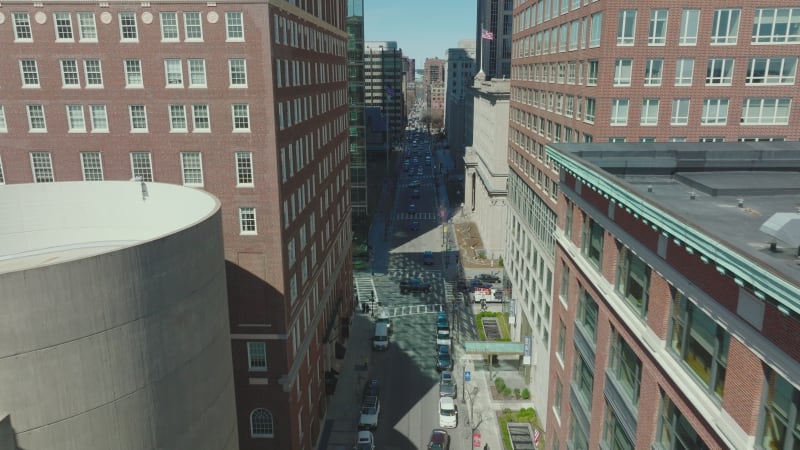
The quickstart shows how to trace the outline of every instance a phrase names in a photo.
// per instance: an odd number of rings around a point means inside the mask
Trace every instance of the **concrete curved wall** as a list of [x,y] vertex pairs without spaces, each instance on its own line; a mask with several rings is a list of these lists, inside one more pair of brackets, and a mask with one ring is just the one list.
[[[0,273],[0,410],[9,413],[19,448],[27,450],[189,449],[230,450],[238,449],[220,210],[219,202],[207,193],[177,186],[163,187],[151,183],[150,198],[114,199],[118,206],[95,199],[81,198],[84,209],[101,208],[110,216],[118,209],[141,208],[140,202],[152,204],[139,210],[143,221],[169,224],[167,228],[154,227],[149,235],[121,236],[126,245],[94,255],[56,255],[57,264],[31,266],[29,257],[21,257],[23,270],[8,270],[14,259],[7,259]],[[62,246],[81,248],[81,239],[59,241]],[[181,211],[198,195],[203,196],[191,212]],[[104,214],[86,211],[82,215],[90,220]],[[108,243],[118,236],[109,231],[102,236]],[[47,254],[39,252],[35,261],[45,261]],[[3,192],[9,185],[0,187],[0,204],[4,203]],[[106,223],[105,231],[116,229],[114,222]],[[173,203],[174,209],[153,203]],[[79,220],[70,225],[82,229]],[[183,218],[162,216],[175,213]],[[119,220],[130,216],[120,212]],[[94,190],[105,190],[101,183]]]

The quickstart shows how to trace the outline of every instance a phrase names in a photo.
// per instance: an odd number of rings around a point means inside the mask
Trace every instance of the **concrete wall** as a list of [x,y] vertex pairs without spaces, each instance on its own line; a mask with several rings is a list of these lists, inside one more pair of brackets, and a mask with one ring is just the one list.
[[212,213],[187,228],[160,238],[112,252],[58,264],[2,274],[0,280],[0,403],[13,421],[19,447],[32,450],[183,449],[234,450],[238,448],[220,210],[217,206]]

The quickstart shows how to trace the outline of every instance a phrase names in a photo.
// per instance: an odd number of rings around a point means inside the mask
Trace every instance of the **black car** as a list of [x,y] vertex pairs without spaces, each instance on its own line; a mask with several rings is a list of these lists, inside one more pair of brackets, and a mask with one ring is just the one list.
[[451,372],[453,368],[453,361],[449,351],[445,352],[440,351],[437,355],[436,362],[436,370],[439,372],[446,370]]
[[483,282],[490,283],[499,283],[502,281],[500,277],[496,276],[497,275],[482,273],[484,274],[479,274],[476,278],[481,281]]
[[427,448],[429,450],[450,450],[450,437],[446,430],[442,429],[433,429]]
[[412,278],[410,279],[402,280],[399,285],[401,294],[405,294],[411,292],[424,292],[426,293],[431,291],[431,284],[423,281],[417,278]]
[[367,381],[365,385],[363,393],[363,397],[374,396],[378,397],[379,393],[379,384],[377,379],[372,379]]

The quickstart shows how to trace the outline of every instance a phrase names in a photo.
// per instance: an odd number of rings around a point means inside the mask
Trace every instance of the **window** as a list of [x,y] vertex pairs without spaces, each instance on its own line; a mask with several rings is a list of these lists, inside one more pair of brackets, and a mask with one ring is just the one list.
[[588,62],[587,77],[587,85],[592,86],[597,85],[598,72],[599,70],[598,64],[599,64],[597,60],[591,60]]
[[751,58],[746,79],[746,84],[794,85],[795,81],[797,62],[797,57],[776,57],[772,58]]
[[[556,351],[556,355],[563,366],[564,356],[565,341],[566,331],[566,327],[564,323],[559,319],[559,331],[558,342]],[[564,296],[561,297],[564,298]]]
[[688,46],[693,46],[697,44],[700,10],[692,9],[684,9],[682,12],[680,33],[679,38],[679,45]]
[[152,182],[153,180],[153,176],[151,160],[151,154],[148,152],[131,152],[132,175],[135,180],[139,181]]
[[248,358],[250,371],[266,371],[267,369],[266,342],[247,342]]
[[90,105],[90,115],[92,127],[92,132],[108,132],[108,123],[106,107],[105,105]]
[[232,104],[233,117],[233,127],[234,131],[249,131],[250,126],[249,123],[249,105],[245,104]]
[[662,449],[671,450],[681,450],[685,449],[702,450],[708,450],[709,447],[703,442],[691,425],[676,406],[666,395],[662,394],[661,411],[659,419],[660,423],[658,433],[657,441]]
[[636,25],[636,18],[637,10],[621,10],[619,13],[619,17],[617,37],[617,46],[630,46],[634,44],[635,31]]
[[732,79],[734,60],[733,58],[729,58],[725,59],[709,59],[707,65],[706,85],[713,84],[728,85],[732,85]]
[[6,116],[5,118],[4,108],[1,104],[0,107],[0,132],[4,133],[8,131],[7,127]]
[[592,396],[594,377],[593,370],[593,366],[584,361],[582,354],[576,348],[572,389],[584,409],[588,415],[592,405]]
[[671,120],[670,124],[674,126],[683,126],[688,125],[689,110],[690,104],[690,99],[686,98],[680,98],[678,99],[673,99],[672,103],[672,107]]
[[653,9],[651,13],[648,38],[648,45],[666,45],[666,37],[668,14],[668,10],[664,9]]
[[206,71],[205,59],[189,59],[188,61],[190,78],[189,81],[189,86],[203,88],[207,86]]
[[24,59],[20,61],[20,67],[23,87],[40,87],[39,82],[38,69],[36,60],[30,59]]
[[608,372],[613,378],[616,385],[622,394],[634,407],[638,406],[642,369],[642,363],[623,337],[615,330],[613,332]]
[[676,59],[675,86],[691,86],[693,77],[693,73],[694,59]]
[[165,67],[166,87],[183,87],[183,82],[182,63],[180,59],[166,59],[165,62]]
[[5,177],[2,164],[2,160],[0,158],[0,185],[6,184],[5,183]]
[[601,35],[602,29],[602,12],[599,12],[591,15],[591,35],[589,41],[589,47],[591,48],[600,46]]
[[87,88],[103,88],[103,80],[101,62],[99,59],[89,59],[84,61],[84,68]]
[[169,42],[175,42],[179,40],[179,30],[177,16],[177,12],[160,12],[161,36],[162,41]]
[[46,123],[44,110],[43,105],[39,104],[33,104],[31,105],[27,105],[27,109],[29,125],[29,132],[46,132]]
[[582,241],[582,250],[584,255],[597,267],[601,267],[603,247],[604,230],[602,227],[589,217],[587,217],[584,222]]
[[79,88],[80,86],[77,61],[70,59],[68,60],[60,60],[61,73],[62,79],[62,86],[65,88]]
[[800,8],[756,8],[751,42],[755,44],[760,44],[764,43],[775,44],[795,43],[800,42]]
[[187,125],[186,110],[184,105],[176,105],[172,104],[174,105],[169,105],[170,123],[170,132],[187,132]]
[[130,123],[132,132],[146,132],[148,128],[146,110],[146,105],[129,105]]
[[247,87],[246,62],[244,59],[229,59],[229,79],[231,87]]
[[125,68],[126,82],[126,87],[143,87],[143,77],[142,72],[141,61],[137,59],[130,59],[124,61]]
[[610,125],[615,126],[622,126],[627,125],[628,119],[629,99],[612,99],[612,103],[611,120]]
[[632,59],[616,59],[615,65],[614,86],[620,87],[623,86],[631,86]]
[[739,26],[740,9],[720,9],[714,12],[710,44],[725,45],[732,45],[737,43]]
[[239,209],[240,234],[257,234],[256,221],[256,213],[254,207],[243,207]]
[[185,41],[202,41],[203,37],[202,30],[202,21],[200,12],[185,12],[184,15]]
[[83,177],[84,181],[101,181],[104,179],[100,152],[81,152],[81,161]]
[[15,36],[15,41],[28,41],[32,40],[32,32],[29,15],[25,12],[12,12],[13,20],[13,24]]
[[704,143],[714,143],[725,142],[725,141],[724,137],[716,137],[713,136],[709,137],[701,137],[699,138],[699,142]]
[[235,156],[236,160],[237,178],[237,186],[253,186],[253,171],[252,152],[236,152]]
[[34,182],[39,183],[54,182],[54,176],[51,155],[49,152],[31,152],[30,155]]
[[662,78],[663,59],[648,59],[646,62],[645,68],[644,85],[649,86],[660,86]]
[[743,103],[741,122],[744,125],[788,125],[791,106],[791,98],[745,98]]
[[79,29],[79,38],[81,42],[97,42],[97,33],[95,17],[94,13],[88,12],[78,12],[77,14]]
[[181,163],[183,179],[183,184],[189,186],[203,186],[203,175],[201,153],[199,152],[181,152]]
[[[561,407],[563,392],[563,388],[560,380],[556,378],[555,387],[555,393],[553,401],[553,411],[559,422],[560,422],[561,418]],[[556,446],[552,448],[557,448]]]
[[66,105],[67,113],[68,128],[69,132],[86,132],[86,125],[85,120],[84,109],[82,105]]
[[605,448],[611,450],[634,450],[634,446],[631,440],[616,413],[610,403],[606,401],[605,415],[603,433],[603,444],[600,448]]
[[225,16],[226,24],[226,41],[244,41],[243,18],[242,12],[226,12]]
[[760,437],[761,446],[765,449],[796,449],[800,444],[800,419],[798,413],[800,409],[800,392],[796,389],[788,381],[769,368],[766,377],[766,393],[764,401],[764,409],[762,429]]
[[647,99],[642,99],[642,108],[641,112],[640,125],[645,126],[655,126],[658,124],[659,104],[659,99],[655,98],[651,98]]
[[259,408],[252,411],[250,417],[251,437],[258,438],[270,438],[274,437],[273,420],[272,414],[268,410]]
[[193,127],[193,132],[206,132],[210,131],[210,124],[209,109],[207,104],[200,104],[198,105],[193,105],[192,107],[194,128]]
[[57,41],[74,41],[71,18],[70,14],[67,12],[54,12],[53,17]]
[[587,431],[578,421],[575,414],[571,414],[569,436],[569,441],[568,447],[572,450],[588,450],[589,447]]
[[727,122],[728,108],[729,100],[726,98],[706,98],[704,102],[701,120],[701,125],[725,125]]
[[585,118],[585,122],[594,123],[595,118],[595,114],[596,102],[594,98],[587,98],[586,101]]
[[671,314],[672,326],[670,334],[671,348],[686,364],[687,368],[698,377],[710,392],[722,399],[724,393],[725,379],[729,341],[729,334],[681,293],[673,289],[672,310]]
[[589,292],[582,288],[579,294],[579,304],[576,319],[576,323],[587,336],[588,336],[590,344],[594,345],[597,331],[598,309],[598,305],[589,293]]
[[138,41],[138,32],[135,12],[121,12],[119,15],[120,31],[121,41]]

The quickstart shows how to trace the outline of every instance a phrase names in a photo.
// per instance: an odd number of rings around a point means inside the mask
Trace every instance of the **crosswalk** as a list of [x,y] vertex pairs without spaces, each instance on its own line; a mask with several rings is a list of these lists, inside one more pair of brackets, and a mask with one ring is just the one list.
[[395,280],[400,280],[410,278],[419,278],[425,281],[437,281],[443,278],[441,271],[437,270],[394,269],[391,269],[387,272],[389,277]]
[[359,302],[378,301],[377,295],[377,291],[375,288],[374,282],[372,277],[368,275],[357,275],[354,277],[356,292]]
[[440,304],[419,304],[417,305],[409,305],[393,307],[389,306],[383,306],[381,311],[387,314],[389,318],[399,317],[412,315],[431,314],[437,313],[445,311],[444,305]]
[[402,213],[396,213],[395,220],[408,220],[427,221],[436,220],[437,217],[435,213],[429,212],[419,212],[414,214],[406,213],[400,212]]
[[453,282],[444,280],[444,284],[445,300],[446,304],[457,304],[461,302],[463,294],[456,289],[456,284]]

